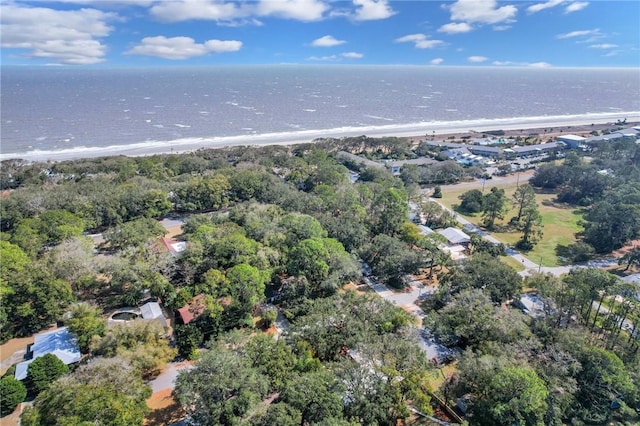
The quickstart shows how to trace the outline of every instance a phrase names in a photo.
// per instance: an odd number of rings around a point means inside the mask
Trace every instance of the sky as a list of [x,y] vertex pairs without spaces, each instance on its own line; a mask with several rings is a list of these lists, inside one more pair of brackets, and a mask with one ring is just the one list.
[[555,67],[640,67],[640,1],[597,0],[498,1],[494,0],[421,1],[361,0],[344,1],[322,0],[64,0],[52,1],[0,0],[0,57],[3,65],[58,65],[92,67],[145,67],[247,64],[400,64],[444,66]]

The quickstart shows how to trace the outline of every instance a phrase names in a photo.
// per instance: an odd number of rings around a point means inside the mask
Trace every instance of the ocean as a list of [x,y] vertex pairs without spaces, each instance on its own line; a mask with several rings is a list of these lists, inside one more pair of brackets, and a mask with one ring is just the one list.
[[1,75],[1,133],[0,158],[52,159],[115,154],[133,154],[178,151],[196,147],[312,140],[318,137],[337,137],[349,135],[431,134],[451,128],[474,128],[518,123],[524,126],[566,120],[616,120],[640,114],[640,73],[638,69],[543,69],[480,67],[272,65],[268,66],[228,66],[203,68],[97,69],[3,67]]

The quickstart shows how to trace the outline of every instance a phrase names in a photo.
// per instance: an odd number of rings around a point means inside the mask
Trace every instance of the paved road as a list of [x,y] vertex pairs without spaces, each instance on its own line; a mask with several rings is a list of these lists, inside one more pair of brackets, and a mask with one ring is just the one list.
[[[421,283],[416,281],[409,284],[410,291],[401,293],[392,291],[386,286],[376,281],[370,277],[363,277],[363,281],[381,297],[402,308],[414,315],[418,320],[418,326],[421,327],[425,313],[414,303],[419,299],[435,292],[435,288],[431,287],[426,287]],[[452,352],[451,350],[437,343],[426,329],[415,330],[419,346],[427,355],[428,359],[436,359],[441,360]]]
[[149,386],[151,386],[153,394],[154,393],[167,389],[173,389],[175,386],[175,382],[179,372],[186,369],[193,368],[191,362],[185,361],[179,362],[170,362],[167,366],[159,376],[155,379],[149,382]]
[[[471,222],[456,212],[450,209],[437,199],[429,198],[429,200],[437,203],[444,209],[452,213],[455,217],[459,224],[461,224],[463,229],[470,230],[471,232],[475,232],[482,236],[482,238],[495,244],[502,243],[498,239],[483,231]],[[533,270],[537,271],[539,269],[539,265],[529,259],[525,256],[513,249],[508,249],[506,253],[520,263],[522,263],[525,268],[526,269],[520,273],[524,276],[530,274]],[[558,268],[545,268],[551,273],[555,272],[559,275],[561,274],[554,270]]]

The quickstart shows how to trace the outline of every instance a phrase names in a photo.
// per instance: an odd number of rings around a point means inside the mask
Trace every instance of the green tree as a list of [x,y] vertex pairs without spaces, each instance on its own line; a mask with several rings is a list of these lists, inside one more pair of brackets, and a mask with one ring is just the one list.
[[229,288],[229,292],[234,301],[234,303],[249,311],[253,309],[258,303],[264,299],[265,285],[263,274],[256,268],[247,264],[239,264],[228,270],[226,276]]
[[473,414],[474,423],[482,425],[501,425],[508,426],[516,424],[535,426],[544,426],[544,416],[547,410],[547,398],[549,393],[544,382],[531,367],[514,367],[504,368],[493,376],[486,388],[482,390],[475,403]]
[[224,175],[218,175],[199,177],[194,178],[183,184],[181,184],[175,189],[173,199],[177,211],[187,212],[192,211],[196,211],[217,210],[227,205],[229,200],[229,191],[232,190],[228,180]]
[[459,208],[462,211],[468,213],[478,213],[483,211],[484,207],[485,199],[481,191],[477,189],[473,189],[462,194],[458,197],[461,201]]
[[22,417],[22,424],[27,426],[87,425],[92,424],[120,426],[141,425],[148,410],[146,400],[151,394],[151,389],[145,385],[126,360],[119,358],[95,358],[91,362],[81,366],[73,373],[58,379],[55,387],[51,387],[43,392],[35,399],[32,411],[25,411]]
[[9,324],[14,333],[21,335],[28,335],[43,328],[60,318],[66,307],[73,299],[73,294],[69,282],[53,277],[48,269],[43,264],[34,264],[32,267],[14,275],[9,283],[10,290],[2,304],[6,309]]
[[91,342],[94,336],[103,336],[106,326],[104,319],[100,316],[102,312],[98,309],[85,302],[72,305],[70,309],[71,316],[66,322],[70,332],[76,336],[79,348],[83,353],[87,353]]
[[385,234],[393,236],[398,233],[403,223],[407,221],[408,215],[408,196],[404,190],[395,188],[388,188],[381,191],[375,198],[371,207],[371,215],[374,222],[373,230],[378,234]]
[[167,362],[175,357],[176,350],[170,347],[164,328],[158,321],[136,320],[123,324],[119,324],[109,328],[102,338],[94,338],[91,345],[91,352],[95,355],[107,357],[113,357],[117,356],[127,360],[129,365],[134,368],[140,376],[147,378],[157,375],[165,366]]
[[477,253],[463,261],[458,268],[454,268],[442,277],[442,284],[439,292],[447,297],[457,293],[464,289],[471,288],[481,289],[488,294],[494,303],[501,303],[510,299],[519,297],[522,284],[522,277],[512,268],[504,263],[499,259],[491,256],[485,253]]
[[496,187],[492,187],[489,193],[484,196],[483,217],[484,225],[489,229],[493,229],[494,225],[496,219],[503,219],[508,206],[508,200],[503,189],[499,189]]
[[193,369],[181,371],[177,379],[174,392],[177,399],[194,422],[204,425],[235,425],[259,403],[266,394],[268,389],[268,381],[252,367],[247,359],[229,349],[221,343],[215,345],[208,351],[204,353]]
[[536,204],[535,194],[534,190],[532,186],[528,184],[524,184],[519,186],[514,193],[513,197],[517,213],[516,212],[516,216],[511,220],[516,223],[520,222],[523,212]]
[[0,379],[0,417],[6,416],[12,413],[15,409],[27,396],[27,390],[25,386],[21,381],[17,380],[13,377],[8,376]]
[[537,205],[534,203],[524,209],[520,214],[520,219],[517,223],[517,229],[522,232],[522,237],[516,244],[517,247],[523,250],[530,250],[539,241],[542,236],[542,217],[539,212]]
[[385,234],[381,234],[376,236],[366,248],[363,257],[371,267],[374,275],[384,282],[397,288],[401,288],[405,286],[401,278],[408,274],[415,273],[423,263],[418,252],[414,251],[405,243],[397,238],[389,236]]
[[186,359],[196,359],[198,356],[198,348],[202,342],[204,337],[202,332],[194,322],[186,325],[177,325],[175,328],[175,336],[177,349],[180,356]]
[[154,219],[148,218],[140,218],[111,228],[104,232],[103,235],[106,244],[113,250],[122,250],[131,247],[138,247],[151,238],[157,238],[164,235],[166,231],[162,225]]
[[270,404],[265,415],[252,421],[252,426],[270,426],[274,425],[285,426],[299,426],[302,422],[302,414],[299,410],[284,402],[279,402]]
[[302,413],[302,420],[303,424],[313,424],[342,418],[342,411],[343,407],[342,396],[344,389],[343,385],[339,382],[333,373],[325,369],[322,369],[304,374],[290,382],[281,395],[282,400]]
[[64,210],[49,210],[40,215],[38,218],[39,231],[46,236],[46,243],[51,244],[57,244],[69,238],[81,235],[85,228],[85,223],[83,219],[77,215]]
[[628,241],[640,236],[640,187],[636,184],[626,184],[606,192],[601,200],[595,203],[585,216],[585,224],[584,241],[592,245],[598,253],[606,253],[621,247]]
[[434,190],[432,196],[434,198],[442,198],[442,191],[440,186],[438,185],[437,184],[434,188]]
[[290,346],[282,339],[275,340],[272,336],[264,334],[259,334],[248,341],[245,348],[247,357],[255,369],[269,379],[270,386],[270,390],[275,392],[283,390],[286,385],[290,380],[294,370],[296,358]]
[[288,270],[291,275],[298,276],[304,276],[310,284],[312,291],[329,294],[333,293],[349,280],[359,277],[360,271],[357,262],[344,248],[340,242],[331,238],[312,238],[301,241],[293,248],[289,255]]
[[52,354],[49,353],[35,359],[28,365],[27,376],[27,383],[32,386],[36,393],[40,393],[49,388],[49,387],[55,380],[68,373],[69,369],[59,358]]
[[515,311],[506,311],[494,306],[488,295],[479,289],[466,289],[455,295],[447,305],[436,313],[430,314],[427,319],[428,328],[432,330],[442,341],[451,346],[472,347],[476,348],[488,342],[498,342],[503,345],[529,337],[531,333],[527,327],[522,314]]
[[480,235],[475,233],[471,235],[471,244],[470,244],[472,253],[486,253],[492,256],[492,257],[503,256],[505,255],[505,247],[503,243],[494,243],[485,239]]
[[65,240],[50,250],[47,254],[45,259],[48,267],[53,273],[58,278],[68,281],[73,289],[77,291],[94,280],[96,273],[96,263],[93,251],[94,247],[93,241],[89,237],[82,236],[80,237],[73,237]]
[[618,260],[618,264],[621,265],[626,264],[625,271],[630,270],[631,266],[635,266],[640,267],[640,247],[634,247],[633,249],[627,252]]

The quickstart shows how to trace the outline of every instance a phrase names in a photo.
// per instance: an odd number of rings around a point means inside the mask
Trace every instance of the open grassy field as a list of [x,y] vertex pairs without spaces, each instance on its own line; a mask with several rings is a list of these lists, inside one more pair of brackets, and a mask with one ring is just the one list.
[[[524,254],[534,262],[541,262],[543,266],[551,267],[560,265],[555,248],[559,245],[567,245],[576,241],[576,233],[582,231],[582,227],[578,223],[582,218],[582,213],[572,207],[554,203],[555,194],[537,193],[536,198],[541,215],[544,235],[533,250]],[[520,239],[521,235],[517,230],[510,231],[506,225],[515,214],[515,209],[511,208],[507,213],[504,220],[496,222],[496,231],[492,232],[493,236],[508,245],[513,245]],[[470,189],[469,187],[463,188],[452,186],[442,188],[443,197],[440,201],[450,208],[460,203],[459,196]],[[499,182],[494,183],[487,181],[485,188],[485,194],[494,186],[504,189],[507,196],[511,199],[517,187],[515,183],[500,184]],[[467,219],[475,224],[480,225],[482,215],[462,215]]]

